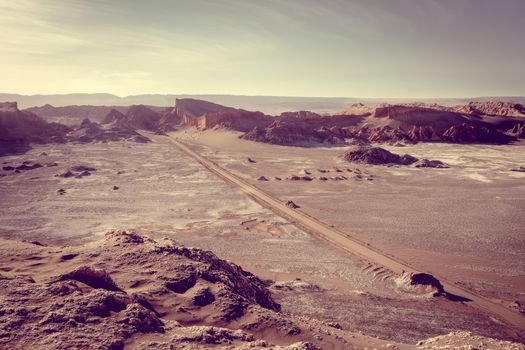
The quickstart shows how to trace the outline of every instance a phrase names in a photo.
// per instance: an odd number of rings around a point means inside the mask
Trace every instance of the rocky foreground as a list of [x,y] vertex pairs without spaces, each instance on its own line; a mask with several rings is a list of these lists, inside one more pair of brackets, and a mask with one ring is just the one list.
[[211,347],[221,349],[346,349],[370,347],[397,349],[436,349],[447,348],[448,344],[467,346],[473,344],[480,349],[525,349],[522,345],[474,336],[464,332],[421,341],[416,345],[390,343],[343,330],[336,324],[330,324],[281,312],[270,291],[271,281],[264,281],[234,264],[220,259],[211,252],[181,246],[169,239],[154,240],[132,232],[111,231],[100,241],[78,247],[64,247],[48,246],[40,242],[21,242],[1,240],[0,259],[0,347],[7,349],[85,349],[194,349]]

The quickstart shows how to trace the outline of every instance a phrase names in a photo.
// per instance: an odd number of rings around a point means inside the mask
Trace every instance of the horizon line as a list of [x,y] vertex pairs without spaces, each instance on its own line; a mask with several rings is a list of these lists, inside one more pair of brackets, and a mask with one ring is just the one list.
[[396,100],[397,99],[412,99],[416,100],[435,99],[439,100],[456,99],[460,100],[486,98],[525,98],[525,95],[485,95],[480,96],[438,97],[384,97],[367,97],[345,96],[320,96],[304,95],[300,96],[296,95],[257,95],[243,94],[221,93],[147,93],[124,95],[120,95],[108,92],[82,92],[60,93],[47,93],[27,94],[15,92],[0,92],[0,95],[16,95],[28,97],[45,96],[90,95],[110,95],[122,99],[131,97],[150,96],[221,96],[244,97],[261,97],[284,98],[315,98],[338,99],[365,99],[369,100],[386,99]]

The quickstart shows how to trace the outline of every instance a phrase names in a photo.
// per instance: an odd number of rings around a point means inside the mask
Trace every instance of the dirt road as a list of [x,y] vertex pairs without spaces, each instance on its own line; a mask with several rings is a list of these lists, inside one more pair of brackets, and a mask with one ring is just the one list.
[[[338,247],[391,271],[399,276],[402,272],[422,272],[392,256],[360,241],[347,233],[338,230],[297,209],[290,208],[284,203],[252,185],[215,163],[200,155],[178,140],[170,137],[171,141],[182,150],[196,160],[206,168],[228,182],[238,187],[252,198],[262,205],[273,211],[278,215],[288,219],[295,224],[318,237],[331,243]],[[493,316],[516,328],[522,337],[525,330],[525,319],[522,315],[477,294],[448,281],[445,277],[431,273],[440,280],[448,293],[467,298],[471,300],[468,304]]]

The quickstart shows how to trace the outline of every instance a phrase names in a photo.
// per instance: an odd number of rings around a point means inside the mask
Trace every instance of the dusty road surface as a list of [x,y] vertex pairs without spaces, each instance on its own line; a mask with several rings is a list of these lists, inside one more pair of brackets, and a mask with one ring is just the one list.
[[[288,218],[296,224],[339,247],[381,266],[399,275],[403,272],[419,272],[416,267],[410,266],[392,256],[378,250],[369,245],[365,245],[348,234],[337,230],[305,213],[296,208],[291,208],[223,168],[194,151],[179,140],[171,138],[172,142],[185,152],[193,157],[208,169],[227,181],[237,186],[257,201],[284,217]],[[437,276],[443,284],[447,292],[469,299],[471,305],[489,313],[514,326],[521,330],[525,330],[525,318],[519,313],[506,308],[466,289],[449,282],[442,276]]]

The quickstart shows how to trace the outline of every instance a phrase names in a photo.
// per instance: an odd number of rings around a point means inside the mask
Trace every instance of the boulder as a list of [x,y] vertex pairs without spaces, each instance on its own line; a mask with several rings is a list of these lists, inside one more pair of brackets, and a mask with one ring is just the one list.
[[409,273],[405,272],[395,280],[398,287],[406,292],[416,294],[422,294],[427,295],[438,296],[445,295],[445,291],[443,286],[439,280],[430,274],[426,273]]
[[300,208],[300,206],[294,203],[294,202],[290,200],[286,202],[286,206],[291,207],[289,208],[295,209]]
[[449,166],[441,161],[437,160],[433,160],[423,159],[416,163],[415,167],[420,168],[450,168]]
[[383,165],[390,164],[409,165],[415,163],[418,159],[414,157],[407,154],[401,155],[395,154],[388,151],[382,148],[376,147],[358,147],[360,148],[348,151],[343,154],[343,158],[348,161],[351,162],[363,163],[375,165]]

